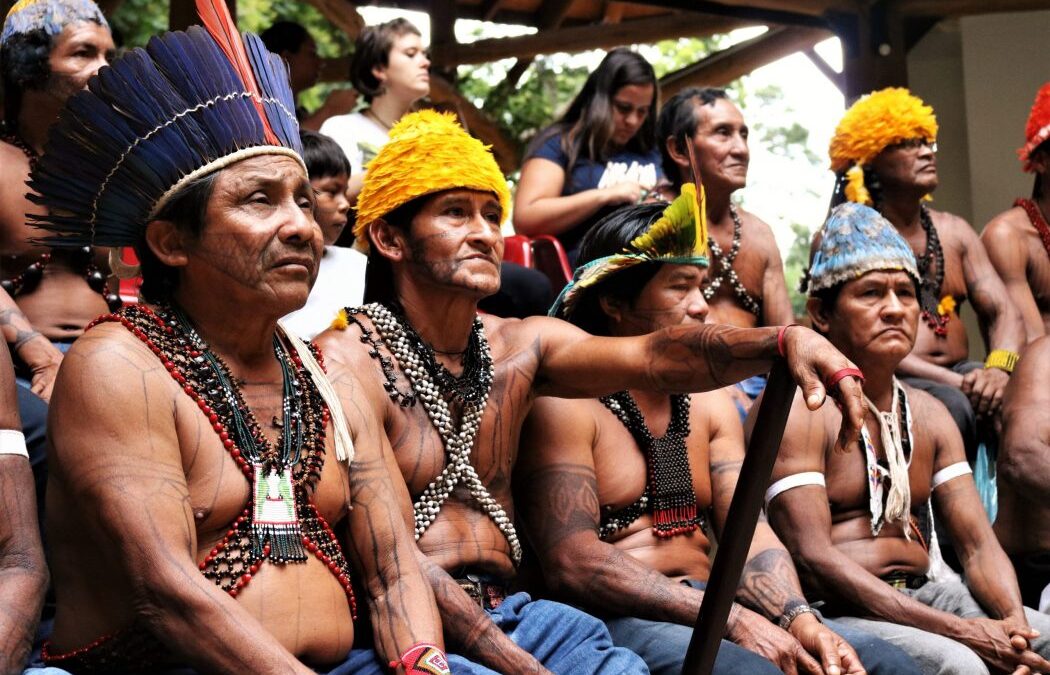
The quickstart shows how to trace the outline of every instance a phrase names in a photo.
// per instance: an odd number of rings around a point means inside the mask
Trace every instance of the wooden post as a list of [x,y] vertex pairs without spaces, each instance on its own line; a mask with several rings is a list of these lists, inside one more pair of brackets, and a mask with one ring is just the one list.
[[778,359],[771,370],[727,517],[727,523],[718,547],[705,593],[682,669],[682,675],[710,675],[725,628],[731,606],[735,598],[741,574],[763,504],[763,499],[779,449],[797,386],[783,359]]
[[434,57],[433,62],[440,65],[433,66],[439,75],[452,82],[456,80],[456,64],[449,61],[443,57],[448,51],[454,49],[457,44],[455,36],[456,7],[455,0],[430,0],[431,42],[431,51]]
[[907,86],[906,45],[904,39],[903,20],[897,8],[884,0],[880,0],[870,6],[859,9],[856,13],[829,15],[829,21],[842,41],[843,49],[843,72],[847,105],[858,97],[871,91],[890,86]]

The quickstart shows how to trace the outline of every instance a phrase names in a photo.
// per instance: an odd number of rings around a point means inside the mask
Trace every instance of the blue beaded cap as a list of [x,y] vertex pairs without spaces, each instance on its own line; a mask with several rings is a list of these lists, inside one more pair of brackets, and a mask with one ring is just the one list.
[[917,280],[919,276],[914,254],[910,247],[893,226],[876,210],[858,203],[846,202],[834,208],[822,228],[820,246],[813,258],[809,274],[809,293],[811,297],[818,291],[831,288],[875,270],[903,270]]

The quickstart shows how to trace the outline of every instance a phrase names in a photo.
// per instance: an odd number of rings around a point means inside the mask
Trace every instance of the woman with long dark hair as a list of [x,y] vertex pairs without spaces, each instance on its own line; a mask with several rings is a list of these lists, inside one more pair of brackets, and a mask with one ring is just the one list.
[[658,86],[653,68],[642,56],[628,49],[614,49],[608,53],[559,121],[539,134],[527,153],[515,201],[514,223],[517,230],[525,235],[555,234],[573,257],[581,239],[591,225],[616,206],[640,202],[662,178],[660,153],[655,141],[655,120],[658,96]]

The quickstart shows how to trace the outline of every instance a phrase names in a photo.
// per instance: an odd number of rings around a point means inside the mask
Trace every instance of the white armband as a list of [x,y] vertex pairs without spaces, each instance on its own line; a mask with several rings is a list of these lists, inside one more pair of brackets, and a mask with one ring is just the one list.
[[826,487],[825,477],[823,473],[819,472],[803,472],[801,473],[793,474],[780,479],[773,483],[767,490],[765,494],[765,505],[767,506],[777,496],[784,492],[801,486],[814,485],[822,487]]
[[972,469],[966,461],[961,461],[946,467],[938,471],[932,476],[931,483],[931,491],[943,484],[958,477],[972,473]]
[[0,429],[0,455],[18,455],[28,458],[28,454],[24,435],[21,431],[9,429]]

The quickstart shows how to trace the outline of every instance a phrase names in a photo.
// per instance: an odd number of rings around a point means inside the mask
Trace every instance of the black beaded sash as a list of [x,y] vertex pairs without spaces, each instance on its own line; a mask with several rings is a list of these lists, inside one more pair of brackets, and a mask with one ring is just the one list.
[[646,513],[652,513],[654,535],[665,538],[707,527],[705,519],[697,507],[686,443],[690,431],[689,422],[690,397],[686,395],[671,395],[672,416],[666,434],[656,439],[647,427],[643,416],[629,392],[623,391],[599,399],[624,424],[646,457],[647,471],[647,485],[638,500],[624,508],[603,516],[599,528],[599,536],[603,539],[628,526]]

